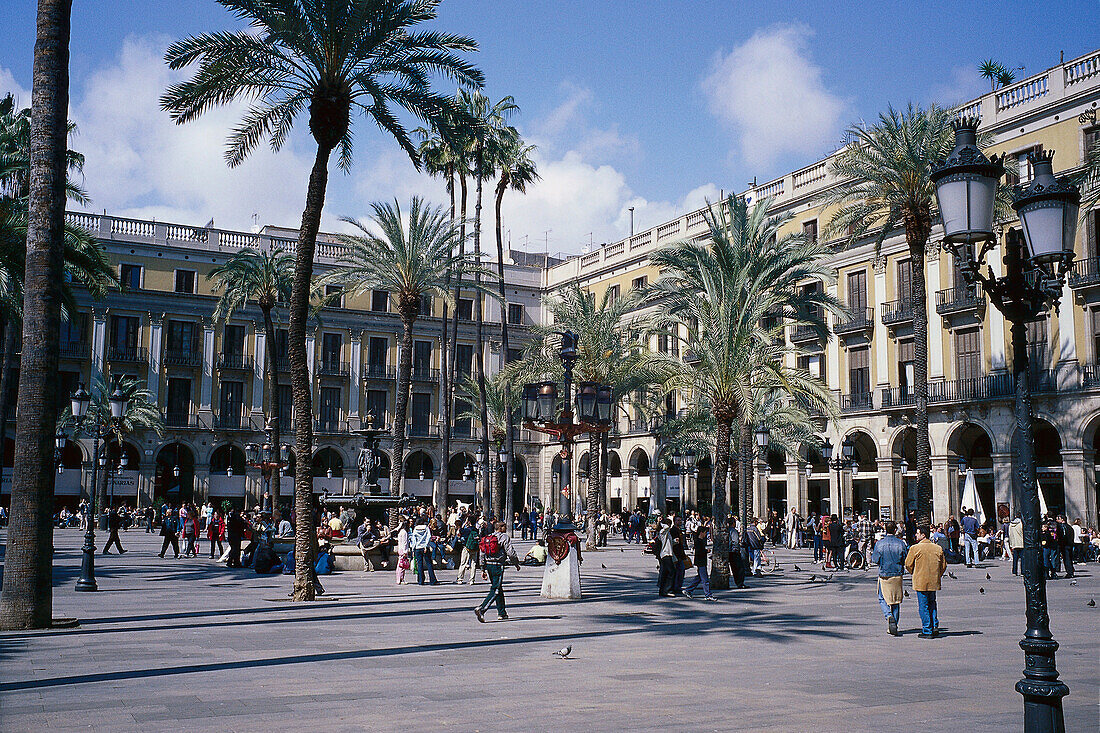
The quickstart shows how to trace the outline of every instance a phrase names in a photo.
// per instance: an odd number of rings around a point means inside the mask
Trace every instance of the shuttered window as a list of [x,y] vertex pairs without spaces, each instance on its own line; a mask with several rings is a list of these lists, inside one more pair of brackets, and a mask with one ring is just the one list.
[[867,308],[867,274],[865,269],[860,271],[849,273],[847,279],[847,295],[849,308],[856,315],[862,315],[862,310]]
[[869,348],[850,349],[848,353],[849,371],[849,392],[854,395],[870,393]]
[[956,364],[956,379],[978,379],[981,375],[980,329],[975,328],[957,330],[954,335]]

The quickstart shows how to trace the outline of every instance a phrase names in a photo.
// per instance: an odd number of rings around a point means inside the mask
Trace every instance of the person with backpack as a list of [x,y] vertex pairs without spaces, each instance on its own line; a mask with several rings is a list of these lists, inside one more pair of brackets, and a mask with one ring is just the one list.
[[162,549],[159,554],[159,558],[164,558],[167,550],[170,544],[174,551],[175,558],[178,559],[180,555],[177,532],[177,521],[170,507],[165,513],[161,525],[160,535],[163,539]]
[[513,564],[518,571],[521,565],[507,532],[507,527],[504,522],[498,521],[494,523],[494,531],[481,538],[478,546],[483,558],[483,564],[490,581],[490,589],[484,601],[473,611],[479,622],[485,623],[484,614],[495,600],[499,620],[508,620],[503,582],[504,566],[508,563]]

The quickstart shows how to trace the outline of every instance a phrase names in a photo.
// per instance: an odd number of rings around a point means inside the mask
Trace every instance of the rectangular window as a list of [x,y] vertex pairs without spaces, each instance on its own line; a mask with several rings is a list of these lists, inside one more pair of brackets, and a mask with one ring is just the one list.
[[220,422],[223,427],[240,428],[241,422],[243,405],[244,383],[239,381],[221,381],[220,386]]
[[121,285],[125,288],[136,290],[142,288],[142,266],[131,264],[120,264],[120,275]]
[[167,421],[169,426],[176,425],[186,425],[189,421],[191,410],[191,379],[170,377],[168,381],[167,408]]
[[457,300],[456,315],[459,320],[469,321],[473,320],[473,299],[467,298],[460,298]]
[[386,424],[386,415],[388,396],[388,392],[384,390],[368,390],[366,393],[366,411],[364,415],[364,421],[366,421],[368,415],[373,416],[374,428],[380,428]]
[[1015,173],[1010,172],[1006,173],[1006,181],[1008,185],[1025,184],[1029,183],[1033,177],[1033,168],[1028,157],[1033,154],[1040,154],[1043,150],[1042,145],[1037,145],[1011,155],[1016,159],[1018,171]]
[[325,368],[330,370],[339,368],[342,354],[342,335],[337,333],[322,333],[322,361]]
[[433,297],[429,294],[422,294],[420,298],[418,312],[419,316],[429,317],[433,316],[434,302]]
[[869,347],[850,349],[848,353],[849,379],[849,391],[853,401],[866,402],[869,398],[871,387],[870,370]]
[[633,290],[641,290],[647,287],[648,281],[647,276],[640,276],[632,280],[631,286]]
[[524,319],[524,306],[521,304],[509,303],[507,309],[507,318],[509,324],[515,324],[519,325],[523,323]]
[[511,363],[520,361],[523,357],[523,350],[516,348],[509,348],[506,357],[506,363]]
[[1028,348],[1029,369],[1033,371],[1041,371],[1049,368],[1050,357],[1049,340],[1049,322],[1045,316],[1026,324]]
[[1091,258],[1095,258],[1100,257],[1100,208],[1088,211],[1085,217],[1085,247],[1086,257]]
[[428,436],[432,422],[431,401],[431,393],[413,393],[411,410],[412,412],[412,418],[411,433],[415,436]]
[[387,291],[377,290],[373,290],[371,296],[371,310],[375,312],[387,312],[389,307],[389,294]]
[[867,306],[867,272],[865,269],[847,274],[847,300],[849,309],[852,314],[857,316],[862,317]]
[[914,381],[915,344],[912,338],[898,340],[897,344],[898,356],[897,354],[898,366],[898,381],[902,394],[908,396]]
[[453,435],[456,437],[467,437],[471,435],[472,431],[472,422],[469,415],[471,404],[469,401],[456,397],[454,407],[454,422]]
[[290,430],[293,424],[293,395],[292,386],[288,384],[277,384],[279,405],[278,410],[280,426],[281,430],[286,431]]
[[189,356],[198,350],[198,341],[197,324],[191,321],[169,320],[167,326],[167,340],[166,347],[169,354],[175,356]]
[[339,430],[341,401],[341,389],[337,387],[322,387],[319,391],[319,400],[320,426],[321,430],[333,432]]
[[68,319],[62,321],[60,331],[60,342],[62,346],[82,344],[88,341],[87,334],[88,314],[84,312],[70,312]]
[[227,324],[224,328],[222,346],[222,353],[227,356],[240,358],[244,354],[245,340],[245,327],[241,325],[235,325]]
[[109,346],[114,349],[124,351],[132,351],[137,349],[140,324],[139,318],[134,316],[116,316],[111,316],[109,338]]
[[826,377],[825,368],[825,361],[822,354],[817,353],[815,354],[807,354],[799,356],[797,362],[799,367],[818,379],[824,381]]
[[380,377],[385,376],[389,343],[387,337],[370,337],[368,344],[368,356],[367,363],[369,376]]
[[896,268],[896,275],[897,279],[896,286],[896,298],[907,303],[910,301],[912,289],[912,275],[911,260],[907,259],[898,262]]
[[618,300],[620,296],[620,285],[610,285],[607,289],[607,293],[606,297],[609,305],[612,304]]
[[667,417],[675,417],[676,413],[676,397],[674,392],[671,392],[666,395],[664,402],[664,409]]
[[1100,364],[1100,308],[1095,308],[1090,311],[1091,317],[1091,323],[1093,347],[1092,364]]
[[325,301],[328,307],[340,308],[344,308],[344,301],[343,288],[338,285],[329,284],[325,286]]
[[418,340],[414,342],[413,363],[413,371],[417,379],[426,379],[431,372],[432,352],[432,342]]
[[289,347],[289,338],[287,329],[277,329],[275,336],[275,351],[277,360],[284,360],[288,359]]
[[962,380],[974,380],[980,378],[982,374],[980,339],[980,329],[976,328],[958,329],[954,334],[956,366],[956,378]]
[[195,294],[195,271],[191,270],[175,270],[175,293]]
[[472,373],[474,350],[473,345],[467,344],[458,344],[456,356],[456,386],[460,386],[464,379],[469,379]]
[[803,223],[802,227],[804,240],[809,243],[816,243],[818,236],[818,223],[816,219],[812,219]]

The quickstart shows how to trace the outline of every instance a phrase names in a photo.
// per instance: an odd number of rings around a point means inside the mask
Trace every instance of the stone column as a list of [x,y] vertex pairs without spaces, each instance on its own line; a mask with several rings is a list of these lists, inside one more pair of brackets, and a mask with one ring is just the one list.
[[199,412],[212,413],[212,392],[213,370],[215,361],[214,342],[215,330],[214,321],[205,317],[202,321],[203,331],[203,356]]
[[767,516],[768,508],[767,502],[768,492],[768,478],[767,474],[768,464],[764,461],[758,458],[753,461],[755,482],[753,483],[754,495],[753,514],[759,518]]
[[901,478],[898,463],[893,456],[879,457],[876,462],[878,481],[877,511],[874,515],[882,517],[882,507],[889,507],[891,519],[897,520],[902,513],[902,503],[899,499]]
[[785,514],[789,514],[791,508],[795,508],[805,517],[804,507],[806,503],[805,478],[802,462],[797,461],[786,461],[786,496],[787,504]]
[[[841,492],[842,488],[841,484],[843,479],[838,480],[838,473],[830,467],[828,472],[829,480],[829,504],[828,513],[831,514],[835,513],[839,515],[841,511]],[[841,476],[848,473],[847,471],[842,471]]]
[[97,377],[106,377],[107,330],[107,310],[92,308],[93,321],[92,338],[90,346],[91,352],[91,373],[88,389]]
[[209,496],[210,473],[209,466],[202,466],[196,465],[194,469],[193,484],[193,500],[195,504],[204,503]]
[[958,513],[960,500],[958,488],[958,478],[957,469],[951,456],[943,455],[931,456],[933,493],[933,523],[939,523]]
[[1084,519],[1087,514],[1087,506],[1086,491],[1089,485],[1086,475],[1086,467],[1092,469],[1092,461],[1086,461],[1084,450],[1063,448],[1061,452],[1063,463],[1063,481],[1065,500],[1065,508],[1064,512],[1068,521],[1072,523],[1073,519],[1080,517]]
[[158,404],[158,400],[162,367],[162,353],[163,313],[148,313],[151,325],[149,355],[149,365],[147,383],[147,388],[150,393],[151,400],[154,404]]
[[1085,522],[1086,526],[1095,527],[1097,523],[1098,513],[1096,489],[1095,450],[1083,450],[1084,469],[1083,473],[1084,499],[1085,512],[1082,518]]
[[[991,304],[986,308],[985,321],[989,330],[990,351],[989,352],[991,369],[996,372],[1007,370],[1006,347],[1006,332],[1004,315]],[[987,254],[986,262],[998,277],[1004,275],[1003,254],[1003,235],[997,235],[998,244]]]
[[[264,387],[266,336],[263,321],[258,321],[253,324],[254,328],[254,351],[252,401],[252,413],[257,414],[264,414]],[[272,374],[273,380],[276,375]]]
[[[945,375],[944,366],[943,339],[943,324],[942,319],[935,311],[935,292],[940,289],[940,242],[930,242],[926,248],[926,291],[928,296],[924,305],[927,312],[929,358],[929,366],[928,373],[929,379],[943,379]],[[922,307],[920,303],[916,307]]]
[[[873,351],[875,355],[875,376],[876,392],[881,394],[881,388],[888,388],[890,383],[890,374],[888,354],[888,336],[887,329],[880,324],[873,332]],[[876,310],[873,316],[875,320],[879,320],[879,313],[882,304],[886,302],[887,298],[886,268],[887,262],[885,256],[880,256],[874,259],[874,306]]]
[[350,366],[349,417],[350,429],[355,430],[359,429],[361,424],[360,408],[361,378],[361,363],[363,330],[359,329],[352,329],[350,333]]
[[316,326],[311,324],[307,326],[305,343],[306,357],[311,388],[314,380],[316,351],[315,347],[316,341]]
[[1010,512],[1014,513],[1016,509],[1016,499],[1012,491],[1012,470],[1013,462],[1011,453],[992,453],[993,466],[994,498],[995,503],[1007,503],[1010,508]]

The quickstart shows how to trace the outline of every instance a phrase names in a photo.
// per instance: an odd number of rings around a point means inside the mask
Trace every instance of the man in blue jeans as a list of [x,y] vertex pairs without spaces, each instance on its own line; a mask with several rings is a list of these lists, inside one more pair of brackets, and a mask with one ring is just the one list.
[[505,523],[499,521],[494,523],[494,532],[482,539],[481,546],[485,571],[490,581],[490,589],[485,599],[474,611],[478,621],[484,623],[484,614],[495,600],[499,620],[508,620],[503,584],[504,567],[507,562],[513,564],[518,571],[521,567],[519,559],[508,536]]
[[922,624],[920,638],[937,638],[939,626],[936,594],[940,589],[941,579],[947,568],[943,548],[929,540],[929,525],[917,526],[915,534],[917,543],[910,547],[904,563],[905,569],[912,574],[912,584],[918,600],[918,609]]
[[897,523],[889,520],[885,525],[885,536],[876,543],[872,552],[872,560],[878,567],[878,600],[888,625],[888,634],[899,637],[898,625],[900,617],[900,606],[903,598],[902,577],[904,573],[904,562],[908,549],[907,544],[897,536]]
[[979,527],[979,523],[974,514],[974,509],[971,508],[966,510],[961,520],[961,525],[964,544],[964,552],[966,567],[972,568],[977,561],[978,555],[978,551],[977,536]]

